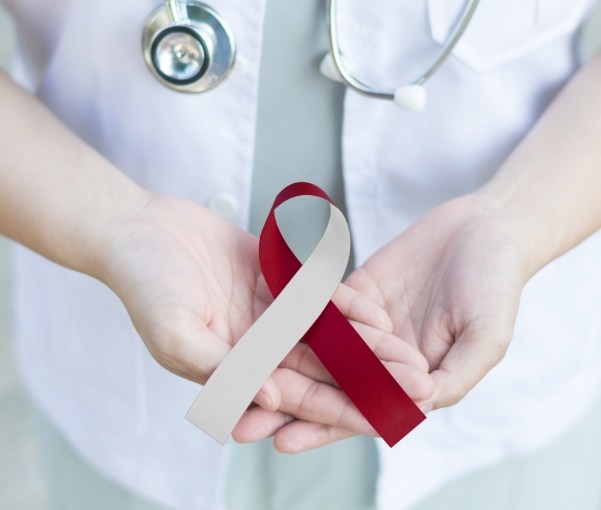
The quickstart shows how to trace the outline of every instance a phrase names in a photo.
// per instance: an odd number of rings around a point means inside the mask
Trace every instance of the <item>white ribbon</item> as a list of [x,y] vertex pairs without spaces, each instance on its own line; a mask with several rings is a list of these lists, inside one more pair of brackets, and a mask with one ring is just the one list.
[[193,403],[186,416],[188,420],[222,444],[226,442],[236,424],[267,379],[312,325],[325,308],[343,277],[347,264],[350,251],[350,235],[346,219],[336,207],[330,204],[330,218],[323,236],[308,259],[269,307],[235,345],[209,379]]

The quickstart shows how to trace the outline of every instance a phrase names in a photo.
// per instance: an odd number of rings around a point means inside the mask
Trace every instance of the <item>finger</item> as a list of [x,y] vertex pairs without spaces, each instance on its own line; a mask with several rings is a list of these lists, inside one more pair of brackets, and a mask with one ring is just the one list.
[[386,311],[374,301],[361,294],[356,290],[344,284],[340,284],[337,288],[331,300],[336,306],[347,318],[373,327],[383,331],[392,332],[393,326],[392,322]]
[[[299,453],[316,448],[344,439],[355,436],[355,433],[344,428],[299,420],[295,420],[283,426],[275,432],[274,445],[279,452],[286,453]],[[428,413],[431,409],[429,404],[423,402],[418,404],[423,413]]]
[[[361,337],[380,360],[406,364],[417,368],[426,373],[430,372],[427,360],[417,349],[393,335],[370,326],[352,321],[352,325]],[[301,343],[296,345],[281,363],[281,367],[288,368],[320,382],[336,385],[334,380],[307,344]]]
[[176,375],[204,385],[210,376],[231,350],[231,346],[207,328],[202,326],[189,327],[181,323],[172,325],[171,331],[162,331],[154,333],[150,341],[146,343],[151,354],[159,364]]
[[255,291],[256,302],[253,308],[253,320],[257,320],[260,315],[262,315],[267,308],[274,300],[270,290],[266,282],[263,274],[262,273],[258,275]]
[[353,432],[339,427],[301,421],[296,420],[284,426],[275,433],[274,441],[274,445],[277,450],[283,453],[299,453],[313,449],[344,439],[357,435]]
[[433,409],[453,405],[461,400],[505,355],[511,338],[511,333],[505,334],[500,333],[503,328],[493,328],[483,327],[476,322],[470,325],[454,343],[442,361],[439,368],[431,373],[437,387],[429,401]]
[[[381,330],[391,332],[393,327],[392,321],[383,307],[371,299],[363,295],[356,290],[345,284],[341,283],[337,288],[332,297],[333,302],[340,311],[349,319],[366,324]],[[260,276],[257,282],[256,295],[261,305],[253,312],[256,319],[273,300],[263,276]]]
[[245,412],[232,432],[232,436],[236,441],[241,443],[254,442],[274,435],[280,429],[293,421],[296,418],[281,412],[269,412],[259,407],[253,407]]
[[287,368],[312,379],[316,381],[332,385],[336,385],[335,381],[311,349],[307,343],[298,343],[284,359],[280,365],[281,368]]
[[425,372],[429,372],[429,365],[427,360],[423,354],[414,346],[404,341],[394,334],[380,330],[371,326],[356,322],[351,322],[354,328],[380,360],[407,364],[415,367]]
[[[355,432],[340,427],[301,420],[297,420],[291,415],[281,412],[269,412],[259,407],[251,407],[242,417],[236,426],[232,434],[233,438],[239,442],[252,442],[260,440],[275,434],[275,440],[276,448],[285,453],[296,453],[315,448],[355,435]],[[426,402],[418,402],[419,407],[426,413],[431,409],[430,404]],[[408,367],[409,370],[417,370],[413,367]],[[433,381],[430,388],[434,388]],[[375,435],[375,431],[371,430],[372,434]],[[431,397],[431,392],[426,396]]]
[[264,409],[271,412],[275,411],[281,406],[281,395],[275,381],[270,377],[264,384],[253,400],[257,404]]
[[[289,369],[277,369],[272,376],[278,387],[281,395],[281,403],[278,411],[291,415],[298,419],[328,425],[344,428],[358,433],[369,434],[375,433],[372,427],[343,392],[339,389],[326,384],[321,383]],[[387,367],[393,376],[412,400],[422,401],[431,398],[435,385],[431,376],[412,366],[401,364],[392,364],[386,363]]]
[[338,426],[361,433],[370,433],[374,430],[341,390],[330,385],[321,383],[289,369],[283,368],[275,371],[272,376],[278,387],[281,394],[281,403],[279,411],[303,420]]
[[400,363],[390,362],[384,362],[384,365],[406,394],[415,402],[425,401],[431,399],[436,389],[436,384],[432,375],[412,366]]
[[[208,328],[195,326],[189,328],[181,324],[171,332],[164,332],[155,335],[151,342],[147,343],[149,350],[157,362],[166,369],[179,376],[204,385],[208,379],[231,350],[230,346]],[[264,384],[255,397],[255,402],[268,410],[275,410],[279,407],[281,398],[277,384],[270,378]]]
[[360,266],[347,277],[344,284],[355,290],[379,306],[384,309],[386,304],[380,288],[374,279],[369,274],[365,268],[365,266]]
[[[400,349],[398,345],[386,346],[387,339],[380,343],[380,347],[375,350],[378,357],[395,357],[400,361],[383,361],[384,365],[407,394],[414,400],[423,400],[431,397],[435,387],[434,381],[427,371],[427,361],[417,352],[417,361],[415,361],[416,354],[414,354],[415,349],[393,336],[386,334],[394,344],[400,344]],[[284,360],[279,367],[290,369],[315,381],[336,386],[337,384],[307,344],[298,344]],[[364,336],[369,339],[369,334]]]

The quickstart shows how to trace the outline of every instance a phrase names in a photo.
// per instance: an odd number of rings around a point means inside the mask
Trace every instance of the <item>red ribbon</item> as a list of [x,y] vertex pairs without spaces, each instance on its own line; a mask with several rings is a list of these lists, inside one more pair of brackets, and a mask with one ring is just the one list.
[[[400,386],[335,305],[330,301],[322,313],[304,336],[305,340],[343,391],[387,444],[393,446],[425,419],[425,416]],[[279,229],[275,216],[275,208],[292,198],[305,195],[321,198],[335,205],[328,195],[318,186],[304,182],[297,182],[286,187],[278,194],[270,211],[260,236],[259,251],[260,264],[267,284],[275,299],[302,265],[288,246]]]

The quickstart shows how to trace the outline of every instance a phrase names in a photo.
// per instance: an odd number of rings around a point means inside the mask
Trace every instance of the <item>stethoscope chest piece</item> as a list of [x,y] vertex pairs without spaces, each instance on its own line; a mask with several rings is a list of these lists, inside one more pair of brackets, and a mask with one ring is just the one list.
[[206,4],[193,0],[188,0],[181,6],[177,0],[173,0],[164,3],[149,15],[145,23],[142,38],[142,48],[145,61],[152,74],[164,85],[177,91],[195,93],[210,90],[223,81],[229,74],[235,62],[236,50],[234,38],[230,29],[218,13]]

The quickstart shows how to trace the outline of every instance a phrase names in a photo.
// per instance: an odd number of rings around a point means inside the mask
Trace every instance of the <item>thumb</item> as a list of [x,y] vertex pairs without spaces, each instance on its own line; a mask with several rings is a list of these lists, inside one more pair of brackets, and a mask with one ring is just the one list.
[[458,402],[493,368],[504,358],[510,342],[512,334],[512,327],[500,328],[496,321],[489,321],[472,321],[456,340],[443,359],[438,368],[431,374],[435,382],[436,389],[428,403],[432,409],[451,406]]
[[[152,335],[152,341],[145,341],[150,353],[161,366],[173,373],[184,378],[204,385],[215,370],[231,350],[231,346],[217,335],[205,326],[195,326],[191,327],[180,327],[171,332]],[[275,382],[269,377],[255,397],[254,401],[266,410],[273,411],[279,407],[281,399],[280,393]]]

